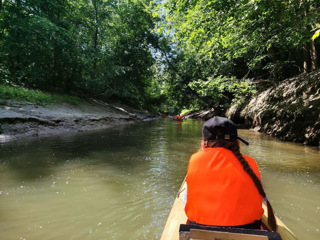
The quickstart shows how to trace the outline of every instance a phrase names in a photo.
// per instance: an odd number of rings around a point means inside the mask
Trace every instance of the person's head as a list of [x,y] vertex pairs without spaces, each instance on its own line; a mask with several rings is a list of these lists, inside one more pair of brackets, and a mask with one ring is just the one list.
[[226,118],[215,116],[204,123],[202,130],[202,138],[204,147],[211,147],[214,145],[218,145],[220,148],[222,143],[238,143],[237,140],[239,140],[243,142],[247,145],[249,145],[249,143],[238,136],[237,129],[237,128],[234,122]]

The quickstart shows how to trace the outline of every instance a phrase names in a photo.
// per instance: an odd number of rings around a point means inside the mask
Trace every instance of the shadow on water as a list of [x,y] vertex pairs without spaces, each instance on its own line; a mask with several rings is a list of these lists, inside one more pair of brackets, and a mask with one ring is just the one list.
[[[76,134],[58,136],[23,142],[8,143],[1,146],[0,157],[0,164],[4,164],[12,170],[16,172],[18,177],[24,180],[32,180],[41,176],[42,177],[52,174],[56,166],[68,163],[97,164],[100,162],[108,162],[116,167],[120,167],[124,165],[133,167],[141,162],[131,160],[130,157],[125,156],[128,151],[132,154],[132,147],[137,150],[133,152],[137,154],[141,151],[146,150],[151,142],[147,139],[153,135],[145,135],[137,138],[140,130],[146,127],[139,124],[134,125],[117,127],[117,129],[109,129],[102,131],[96,131],[84,132]],[[92,159],[90,156],[98,152],[102,156]],[[123,152],[124,157],[117,157]],[[139,148],[136,148],[138,144]]]
[[[128,125],[117,126],[116,128],[99,131],[94,131],[50,137],[27,141],[2,144],[0,147],[0,164],[9,168],[16,173],[16,176],[22,180],[31,180],[53,174],[57,166],[65,164],[76,163],[91,165],[101,165],[103,168],[103,163],[107,163],[118,169],[131,168],[135,168],[142,164],[148,164],[148,152],[150,154],[158,151],[157,148],[166,148],[164,152],[172,152],[171,156],[161,155],[162,160],[166,158],[176,158],[173,148],[183,148],[183,143],[188,137],[196,135],[193,131],[187,132],[183,132],[180,125],[172,125],[172,121],[166,118],[167,126],[159,126],[159,120]],[[180,155],[177,150],[175,154]]]
[[[161,119],[156,121],[145,122],[99,131],[84,132],[76,134],[44,138],[27,142],[1,144],[0,155],[0,180],[4,184],[0,185],[2,207],[0,213],[1,223],[0,230],[9,229],[32,229],[28,231],[20,231],[31,236],[35,239],[41,239],[41,231],[42,227],[46,229],[44,236],[58,234],[67,237],[74,236],[76,228],[80,239],[98,234],[97,239],[107,235],[111,239],[151,239],[158,239],[170,206],[174,199],[175,194],[184,177],[189,157],[198,147],[201,134],[199,130],[199,123],[195,121],[187,121],[179,125],[169,119]],[[13,236],[15,231],[9,230],[3,234],[8,237]],[[98,231],[97,227],[102,224],[109,226]],[[135,233],[130,237],[125,233],[130,229]],[[126,231],[121,230],[121,225],[126,226]],[[91,225],[100,219],[96,226]],[[55,232],[58,227],[60,231]]]

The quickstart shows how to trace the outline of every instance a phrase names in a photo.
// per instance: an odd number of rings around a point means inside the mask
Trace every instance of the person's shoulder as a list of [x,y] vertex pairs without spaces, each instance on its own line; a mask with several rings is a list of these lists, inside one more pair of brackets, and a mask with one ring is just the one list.
[[259,170],[258,165],[255,159],[249,156],[245,155],[243,155],[243,156],[248,163],[249,165],[252,169],[253,170],[255,171],[253,172],[258,172]]
[[191,155],[191,160],[193,159],[197,159],[202,157],[203,156],[209,151],[211,151],[211,148],[202,148],[204,149],[200,149],[196,152]]
[[245,155],[243,155],[243,156],[248,163],[251,164],[255,164],[256,165],[257,164],[255,159],[249,156]]
[[213,148],[207,147],[209,148],[205,148],[201,149],[193,154],[192,153],[191,159],[195,159],[200,158],[204,156],[211,155],[215,153],[216,154],[224,155],[223,154],[223,152],[221,152],[221,148]]
[[201,149],[191,155],[191,158],[199,156],[203,154],[204,150],[205,149]]

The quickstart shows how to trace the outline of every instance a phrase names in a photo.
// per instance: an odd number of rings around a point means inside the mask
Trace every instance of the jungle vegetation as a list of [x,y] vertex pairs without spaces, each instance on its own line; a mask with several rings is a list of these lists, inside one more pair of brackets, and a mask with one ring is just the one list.
[[241,101],[262,87],[266,79],[271,85],[298,74],[319,70],[320,63],[320,0],[200,0],[196,1],[182,0],[151,1],[147,0],[0,0],[0,79],[1,89],[20,87],[54,93],[58,93],[120,101],[135,107],[156,111],[178,111],[182,109],[201,109],[209,107],[228,107],[232,102]]

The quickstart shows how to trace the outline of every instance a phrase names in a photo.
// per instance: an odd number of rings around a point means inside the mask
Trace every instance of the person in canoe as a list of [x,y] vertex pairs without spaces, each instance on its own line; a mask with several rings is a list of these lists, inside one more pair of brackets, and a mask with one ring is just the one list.
[[178,121],[182,121],[183,119],[179,113],[176,117],[175,115],[175,120]]
[[189,162],[186,179],[187,186],[186,193],[184,197],[186,203],[185,207],[185,211],[189,224],[229,227],[236,227],[254,229],[261,229],[261,219],[263,214],[262,201],[266,201],[268,209],[268,222],[273,231],[276,231],[276,220],[271,206],[261,183],[261,179],[257,164],[253,158],[241,154],[239,147],[239,140],[248,145],[250,144],[238,136],[236,126],[230,119],[219,117],[213,117],[204,123],[202,131],[202,150],[192,155]]

